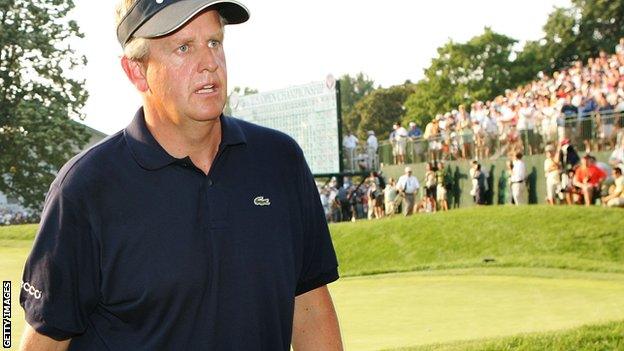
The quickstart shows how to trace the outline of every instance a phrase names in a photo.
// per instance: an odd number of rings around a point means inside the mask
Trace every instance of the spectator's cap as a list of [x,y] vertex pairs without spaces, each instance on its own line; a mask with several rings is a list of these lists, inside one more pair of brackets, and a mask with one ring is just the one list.
[[242,4],[234,0],[137,0],[122,19],[117,28],[117,38],[123,48],[133,37],[142,38],[154,38],[164,36],[173,32],[181,27],[196,15],[205,10],[213,9],[218,11],[228,24],[239,24],[247,21],[250,17],[248,9]]
[[459,113],[459,111],[457,110],[453,110],[452,109],[451,114],[455,115]]
[[452,116],[452,114],[448,112],[443,115],[445,116],[443,117],[448,118]]
[[416,123],[412,121],[413,122],[409,122],[409,126],[411,127],[416,126]]
[[412,172],[412,171],[411,167],[407,166],[409,167],[405,167],[405,173],[407,173]]
[[367,135],[374,135],[375,134],[373,130],[369,130],[367,133],[369,134]]
[[570,142],[571,141],[567,138],[565,138],[561,140],[560,145],[562,146],[564,145],[568,145]]

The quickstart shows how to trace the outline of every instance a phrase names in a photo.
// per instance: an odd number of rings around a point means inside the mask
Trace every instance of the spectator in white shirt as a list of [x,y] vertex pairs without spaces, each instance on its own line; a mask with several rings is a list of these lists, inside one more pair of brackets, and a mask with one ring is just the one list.
[[396,126],[395,133],[394,138],[395,136],[395,164],[401,165],[405,163],[405,157],[408,134],[408,131],[403,127],[402,127],[400,122],[396,122]]
[[368,131],[367,146],[367,151],[368,163],[369,169],[376,169],[378,165],[377,164],[377,159],[378,141],[375,135],[374,131],[370,130]]
[[347,131],[347,135],[343,138],[343,146],[345,150],[346,161],[346,165],[347,169],[352,171],[355,170],[355,156],[356,148],[358,144],[358,140],[352,132]]
[[546,197],[547,203],[550,205],[554,205],[557,192],[557,190],[560,186],[560,166],[555,152],[555,148],[551,145],[546,145],[546,158],[544,162],[544,170],[546,181],[547,194]]
[[412,175],[412,169],[409,167],[405,167],[405,174],[399,177],[396,187],[399,192],[403,198],[402,206],[404,215],[407,216],[412,214],[414,210],[415,202],[415,195],[419,188],[419,183],[416,177]]
[[514,154],[510,179],[511,183],[512,197],[515,205],[520,205],[525,203],[524,199],[525,187],[526,170],[524,162],[522,160],[523,154],[521,153]]

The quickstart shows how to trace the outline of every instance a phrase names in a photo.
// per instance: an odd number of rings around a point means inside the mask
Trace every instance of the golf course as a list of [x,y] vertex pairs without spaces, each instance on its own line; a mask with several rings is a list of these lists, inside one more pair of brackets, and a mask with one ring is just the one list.
[[[330,228],[340,264],[341,279],[330,287],[339,318],[346,350],[624,350],[624,211],[599,208],[528,206],[522,207],[494,206],[469,208],[434,214],[421,214],[406,218],[400,216],[372,221],[332,224]],[[13,350],[17,347],[24,324],[22,311],[18,304],[20,273],[36,232],[36,225],[0,227],[0,263],[2,279],[13,281]]]

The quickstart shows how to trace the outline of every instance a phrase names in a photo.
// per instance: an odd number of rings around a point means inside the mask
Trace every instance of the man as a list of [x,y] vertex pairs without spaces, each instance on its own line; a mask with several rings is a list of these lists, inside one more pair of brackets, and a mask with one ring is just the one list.
[[250,17],[245,7],[234,1],[177,1],[125,0],[119,7],[118,39],[125,51],[121,63],[129,79],[141,94],[144,104],[128,127],[75,158],[61,169],[48,194],[39,231],[25,267],[20,301],[25,310],[27,324],[21,350],[248,350],[252,349],[289,350],[291,341],[295,350],[340,350],[341,344],[337,321],[326,284],[337,279],[336,261],[316,186],[299,147],[287,135],[221,115],[227,95],[227,76],[223,46],[223,24],[243,23]]
[[421,139],[423,132],[415,122],[409,122],[409,127],[408,136],[412,143],[413,163],[424,159],[423,154],[423,143]]
[[602,198],[602,203],[609,207],[624,207],[624,177],[622,174],[622,169],[618,167],[612,168],[612,174],[614,181],[614,185],[612,190],[609,195]]
[[526,169],[524,162],[522,161],[523,153],[515,153],[513,159],[510,179],[511,185],[512,197],[515,205],[520,205],[525,203],[524,198],[525,189]]
[[407,130],[403,127],[402,127],[400,122],[395,122],[395,132],[394,136],[395,140],[395,164],[401,165],[405,163],[405,157],[406,149],[408,134]]
[[400,176],[397,182],[396,188],[402,197],[402,207],[404,216],[408,216],[413,213],[415,204],[415,195],[418,191],[419,187],[419,183],[416,177],[412,175],[412,171],[411,167],[405,167],[405,174]]
[[358,143],[357,137],[351,132],[347,130],[347,134],[343,140],[343,146],[345,150],[346,162],[348,170],[353,171],[356,169],[355,162],[355,154]]
[[607,174],[600,168],[596,166],[591,156],[586,154],[581,160],[581,165],[576,169],[572,183],[575,187],[579,188],[579,192],[583,199],[585,206],[589,206],[593,203],[595,196],[599,195],[600,187],[601,182],[606,178]]
[[372,170],[373,169],[377,169],[378,165],[377,158],[378,142],[377,138],[375,135],[374,131],[370,130],[368,131],[367,146],[367,150],[368,168]]

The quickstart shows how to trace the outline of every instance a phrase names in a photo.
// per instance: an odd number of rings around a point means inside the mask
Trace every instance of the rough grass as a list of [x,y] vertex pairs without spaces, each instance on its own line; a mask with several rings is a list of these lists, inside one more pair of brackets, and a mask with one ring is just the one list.
[[566,351],[570,350],[581,351],[601,351],[624,350],[624,320],[605,324],[586,326],[570,330],[554,332],[529,334],[484,341],[461,342],[441,345],[432,345],[410,348],[402,348],[396,350],[407,351],[513,351],[541,351],[545,350],[556,351]]
[[617,209],[570,207],[525,206],[520,208],[509,206],[470,208],[435,214],[420,214],[405,218],[400,216],[379,220],[334,224],[330,227],[340,264],[340,270],[343,277],[381,273],[439,269],[496,266],[501,267],[538,267],[610,272],[624,272],[624,211]]

